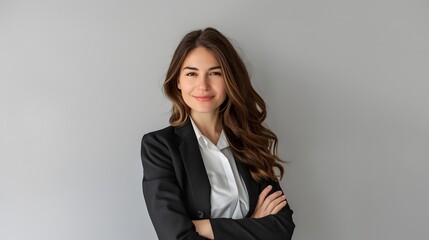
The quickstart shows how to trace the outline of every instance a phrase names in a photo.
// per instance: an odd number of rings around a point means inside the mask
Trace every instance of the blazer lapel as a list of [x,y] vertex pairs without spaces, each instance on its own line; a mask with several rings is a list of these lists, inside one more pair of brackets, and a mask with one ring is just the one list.
[[206,218],[210,217],[211,208],[210,201],[210,194],[211,190],[210,183],[208,177],[201,154],[194,130],[190,121],[189,121],[183,126],[179,127],[175,130],[177,135],[181,137],[179,148],[188,180],[190,185],[190,190],[197,205],[195,207],[199,212],[202,211],[202,213],[198,213],[201,217],[199,218]]
[[259,196],[260,188],[260,184],[254,180],[250,174],[250,172],[248,166],[238,160],[235,160],[238,170],[246,185],[247,190],[249,198],[249,211],[246,217],[250,217],[253,213],[256,207],[257,201]]

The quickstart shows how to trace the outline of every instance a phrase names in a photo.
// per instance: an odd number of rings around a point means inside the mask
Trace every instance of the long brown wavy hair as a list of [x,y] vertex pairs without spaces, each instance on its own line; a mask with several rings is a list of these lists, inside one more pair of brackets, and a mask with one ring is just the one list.
[[[214,28],[205,28],[207,29],[193,31],[187,34],[179,44],[172,58],[163,87],[164,92],[173,104],[171,113],[170,122],[171,126],[179,126],[185,124],[189,119],[190,109],[185,103],[182,97],[177,83],[183,63],[189,52],[197,47],[203,47],[213,52],[217,57],[223,71],[226,87],[227,97],[220,107],[219,112],[219,117],[222,123],[223,129],[227,138],[235,158],[248,165],[252,176],[257,182],[263,179],[278,181],[284,174],[284,169],[281,163],[283,162],[277,155],[277,136],[270,130],[263,125],[266,115],[266,107],[265,103],[261,97],[254,89],[251,84],[248,72],[242,60],[228,39]],[[275,168],[279,170],[279,175],[276,175]]]

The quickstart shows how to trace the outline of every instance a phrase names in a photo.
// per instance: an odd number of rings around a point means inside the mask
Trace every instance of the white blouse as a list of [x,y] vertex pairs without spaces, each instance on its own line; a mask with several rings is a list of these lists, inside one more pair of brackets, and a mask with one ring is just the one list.
[[191,118],[192,125],[198,141],[200,150],[209,180],[211,187],[211,194],[210,198],[211,202],[211,218],[226,218],[241,219],[245,217],[249,210],[249,198],[245,184],[242,178],[238,172],[236,164],[223,130],[222,131],[217,144],[213,144],[209,139],[202,135],[200,131]]

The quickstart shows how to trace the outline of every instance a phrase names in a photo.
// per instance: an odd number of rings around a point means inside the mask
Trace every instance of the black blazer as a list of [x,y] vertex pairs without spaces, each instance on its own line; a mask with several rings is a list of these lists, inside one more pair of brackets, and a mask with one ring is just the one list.
[[251,240],[262,239],[272,240],[279,239],[286,240],[291,238],[295,226],[292,219],[292,212],[288,203],[279,213],[256,219],[250,217],[254,212],[260,192],[270,183],[273,187],[273,192],[281,189],[278,182],[270,181],[263,181],[259,183],[253,180],[247,166],[239,161],[236,161],[238,170],[245,182],[249,197],[249,211],[247,216],[243,219],[211,218],[210,196],[211,188],[201,155],[196,136],[190,121],[184,125],[180,127],[168,127],[145,135],[142,140],[141,154],[143,166],[143,192],[149,214],[159,239],[163,240],[182,239],[206,239],[197,233],[191,220],[204,219],[210,219],[213,232],[215,239],[227,240],[232,239],[236,240],[247,239]]

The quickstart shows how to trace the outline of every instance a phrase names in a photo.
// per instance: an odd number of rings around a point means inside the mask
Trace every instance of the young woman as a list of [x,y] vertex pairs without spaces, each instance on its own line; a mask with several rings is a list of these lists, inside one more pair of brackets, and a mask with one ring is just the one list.
[[[182,40],[176,50],[171,61],[164,84],[164,91],[173,104],[169,127],[144,135],[142,142],[141,154],[144,172],[143,183],[143,191],[148,211],[159,239],[254,239],[281,240],[291,239],[295,225],[292,219],[292,212],[280,187],[278,177],[282,177],[284,170],[276,153],[277,136],[262,124],[266,116],[266,107],[264,101],[252,87],[248,73],[243,62],[227,38],[214,28],[189,32]],[[281,174],[276,176],[275,169]]]

